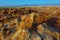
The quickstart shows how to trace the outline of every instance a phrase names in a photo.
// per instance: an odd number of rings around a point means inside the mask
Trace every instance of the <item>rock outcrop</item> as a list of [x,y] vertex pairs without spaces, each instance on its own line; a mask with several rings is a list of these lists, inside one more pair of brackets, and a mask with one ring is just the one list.
[[25,8],[21,7],[23,8],[19,7],[21,8],[0,8],[0,14],[1,12],[0,17],[0,37],[1,35],[0,40],[60,40],[60,11],[59,13],[60,7],[23,7]]

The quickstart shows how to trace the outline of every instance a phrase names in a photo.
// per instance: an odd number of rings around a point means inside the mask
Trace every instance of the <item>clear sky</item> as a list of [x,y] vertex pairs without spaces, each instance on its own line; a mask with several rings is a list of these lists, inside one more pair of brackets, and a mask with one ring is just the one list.
[[0,0],[0,6],[19,6],[27,4],[29,5],[38,4],[60,4],[60,0]]

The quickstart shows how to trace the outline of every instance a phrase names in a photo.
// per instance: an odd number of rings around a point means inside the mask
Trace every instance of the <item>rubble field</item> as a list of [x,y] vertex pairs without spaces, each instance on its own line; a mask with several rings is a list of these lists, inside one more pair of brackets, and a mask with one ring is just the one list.
[[11,8],[0,8],[0,40],[60,40],[60,7],[13,7]]

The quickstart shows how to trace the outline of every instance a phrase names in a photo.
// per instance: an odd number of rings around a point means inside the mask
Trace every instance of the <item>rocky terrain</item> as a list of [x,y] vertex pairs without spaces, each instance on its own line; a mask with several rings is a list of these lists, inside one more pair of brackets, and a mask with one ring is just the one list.
[[0,40],[60,40],[60,7],[20,7],[12,8],[14,7],[10,8],[0,8]]

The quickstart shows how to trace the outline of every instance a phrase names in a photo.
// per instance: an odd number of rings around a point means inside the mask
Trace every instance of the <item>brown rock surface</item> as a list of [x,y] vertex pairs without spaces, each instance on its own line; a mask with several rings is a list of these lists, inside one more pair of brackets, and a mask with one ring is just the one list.
[[0,35],[0,40],[60,40],[60,10],[59,12],[60,8],[60,7],[18,7],[20,8],[17,7],[15,8],[0,8],[0,14],[1,12],[0,17],[0,32],[1,30]]

